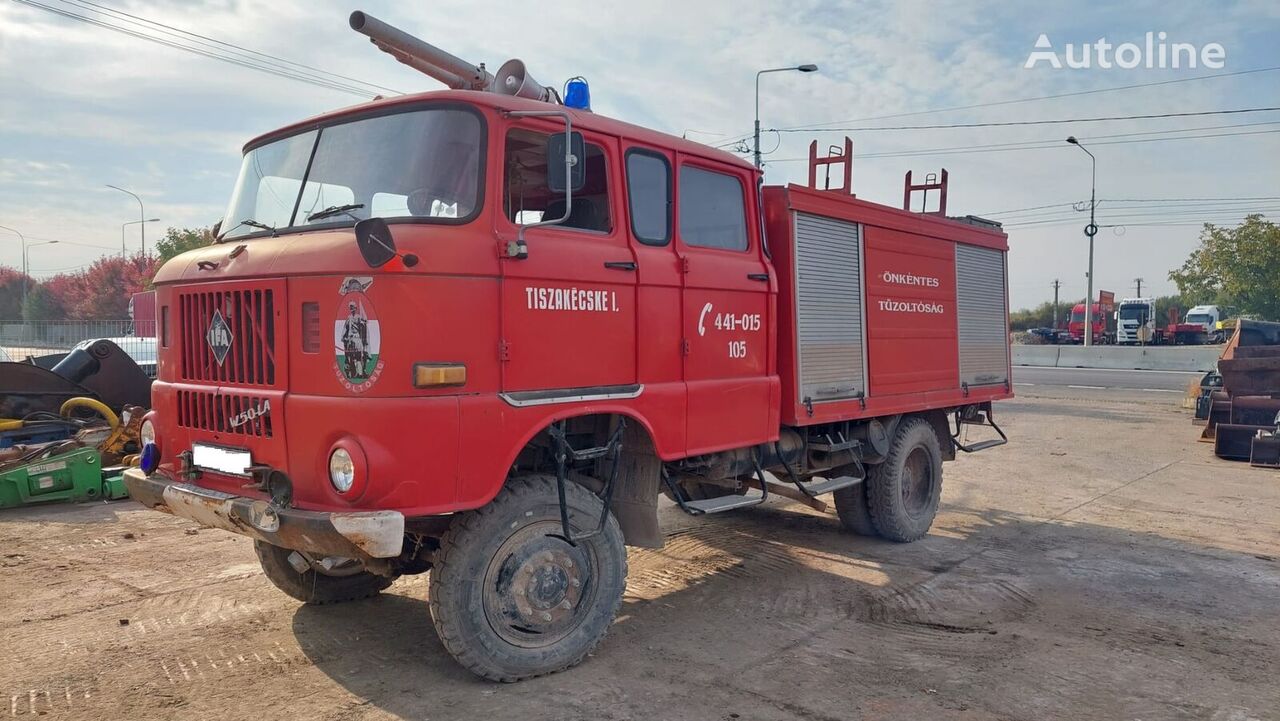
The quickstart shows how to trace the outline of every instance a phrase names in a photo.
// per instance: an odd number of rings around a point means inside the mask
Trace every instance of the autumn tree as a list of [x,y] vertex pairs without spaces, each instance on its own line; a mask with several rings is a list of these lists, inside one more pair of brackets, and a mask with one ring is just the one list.
[[77,320],[95,320],[124,319],[128,317],[128,302],[133,294],[147,290],[157,265],[156,259],[145,257],[139,254],[126,258],[112,255],[100,258],[82,273],[71,276],[62,301],[68,317]]
[[41,283],[31,287],[28,291],[23,307],[23,320],[28,321],[49,321],[66,319],[66,311],[62,304],[62,297],[47,283]]
[[26,277],[28,291],[35,283],[25,276],[19,271],[9,268],[0,267],[0,320],[21,320],[23,281]]
[[156,242],[155,247],[158,258],[157,268],[166,261],[189,250],[209,245],[215,241],[215,236],[211,229],[205,228],[178,228],[170,227],[167,231],[165,237]]
[[1243,223],[1233,228],[1206,224],[1200,235],[1200,243],[1180,269],[1169,272],[1169,278],[1176,283],[1182,295],[1190,302],[1235,306],[1244,314],[1253,314],[1265,319],[1280,319],[1280,226],[1266,220],[1259,213],[1246,217]]

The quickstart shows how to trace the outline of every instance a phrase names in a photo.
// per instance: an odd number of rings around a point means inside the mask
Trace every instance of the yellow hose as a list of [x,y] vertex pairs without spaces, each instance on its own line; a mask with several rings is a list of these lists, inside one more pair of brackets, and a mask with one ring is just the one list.
[[82,407],[88,408],[96,412],[107,420],[109,427],[114,431],[119,427],[120,421],[118,417],[109,407],[97,400],[85,397],[75,397],[68,400],[61,405],[59,413],[63,416],[70,416],[69,411],[75,408]]
[[23,427],[24,421],[20,419],[0,419],[0,431],[6,431],[19,429]]

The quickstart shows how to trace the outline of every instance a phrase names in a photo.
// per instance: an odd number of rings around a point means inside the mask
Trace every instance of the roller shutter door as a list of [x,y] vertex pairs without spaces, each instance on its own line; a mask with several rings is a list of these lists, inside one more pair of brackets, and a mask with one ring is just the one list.
[[960,371],[961,382],[973,386],[1007,384],[1008,380],[1008,334],[1006,318],[1006,270],[1004,253],[998,250],[962,245],[956,245],[957,306]]
[[863,251],[858,224],[797,212],[795,216],[795,277],[800,399],[818,402],[858,397],[866,391],[863,298],[862,289]]

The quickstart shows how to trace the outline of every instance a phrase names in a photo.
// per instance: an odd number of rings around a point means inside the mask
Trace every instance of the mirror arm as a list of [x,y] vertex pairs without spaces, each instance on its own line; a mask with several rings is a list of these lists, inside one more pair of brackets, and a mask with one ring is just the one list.
[[[516,242],[508,245],[507,256],[513,259],[526,259],[528,254],[525,232],[530,228],[562,224],[568,220],[572,211],[572,182],[567,182],[565,190],[565,212],[561,217],[549,220],[544,219],[536,223],[519,225]],[[504,114],[512,118],[529,117],[544,117],[557,116],[563,119],[565,126],[564,132],[566,137],[564,162],[566,178],[570,178],[575,160],[572,154],[572,120],[567,112],[560,110],[537,110],[535,111],[510,111]]]

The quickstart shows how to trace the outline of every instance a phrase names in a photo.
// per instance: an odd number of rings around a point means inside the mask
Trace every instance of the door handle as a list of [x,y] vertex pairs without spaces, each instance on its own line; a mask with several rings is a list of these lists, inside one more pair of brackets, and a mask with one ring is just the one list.
[[637,268],[637,264],[633,261],[604,261],[604,267],[608,269],[631,271],[635,271]]
[[753,280],[767,282],[769,279],[769,273],[750,273],[746,275],[748,279]]

